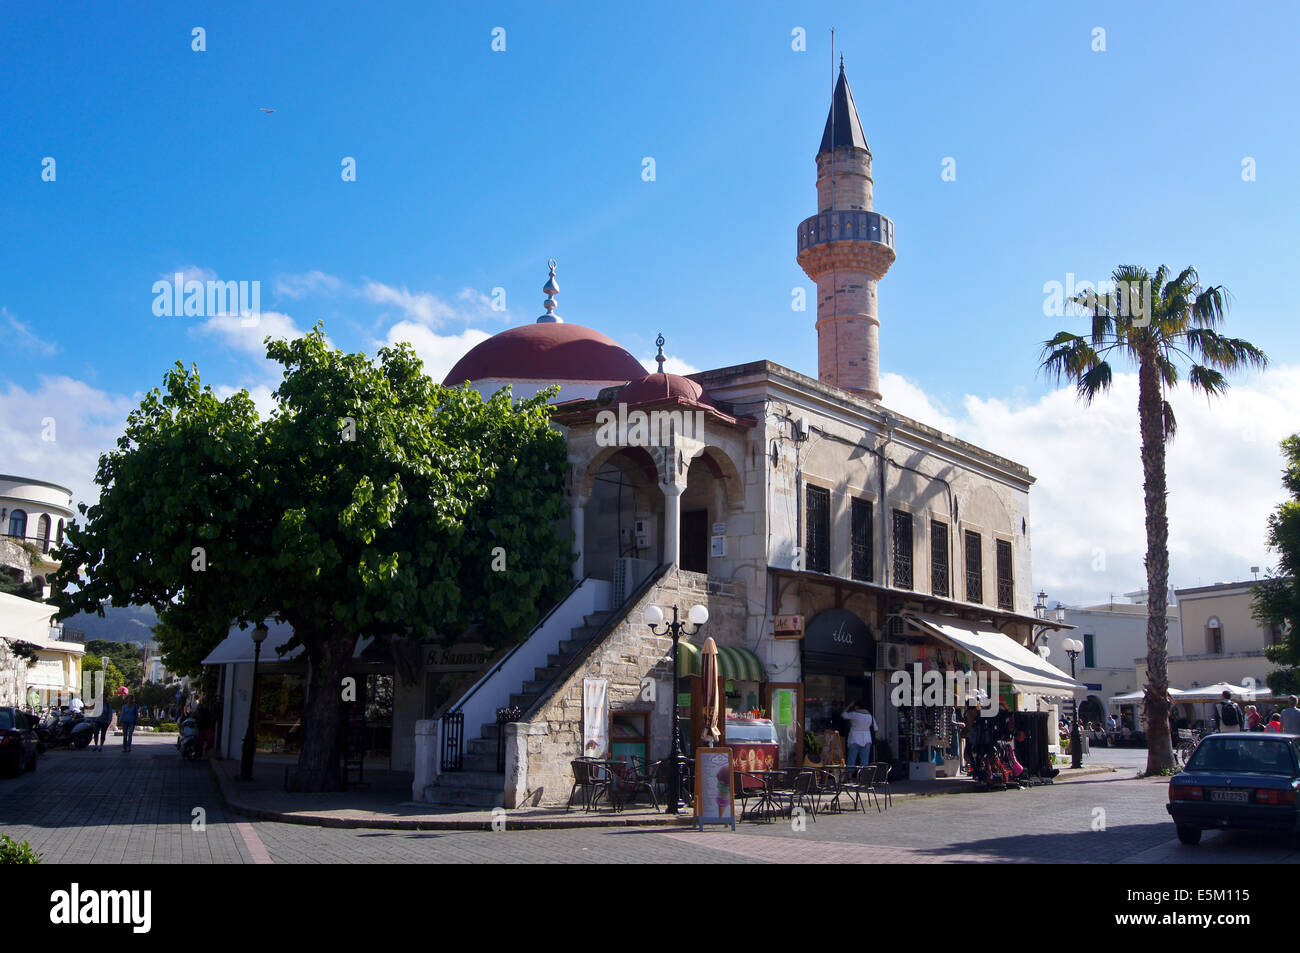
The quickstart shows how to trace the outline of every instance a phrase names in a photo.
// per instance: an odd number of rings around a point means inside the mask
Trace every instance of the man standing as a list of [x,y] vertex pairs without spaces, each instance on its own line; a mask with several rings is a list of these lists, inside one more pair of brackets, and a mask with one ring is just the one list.
[[119,725],[123,733],[124,753],[130,753],[133,733],[139,721],[139,708],[129,695],[118,716]]
[[848,751],[846,759],[848,766],[871,764],[871,754],[873,743],[873,734],[877,724],[869,709],[868,702],[864,699],[859,702],[851,704],[843,713],[843,718],[851,725],[848,737]]
[[1293,695],[1287,698],[1288,707],[1283,709],[1281,713],[1282,733],[1291,734],[1300,734],[1300,710],[1297,706],[1297,697]]
[[1225,689],[1222,693],[1222,701],[1216,706],[1214,719],[1216,732],[1231,732],[1244,730],[1245,721],[1241,708],[1232,700],[1231,693]]

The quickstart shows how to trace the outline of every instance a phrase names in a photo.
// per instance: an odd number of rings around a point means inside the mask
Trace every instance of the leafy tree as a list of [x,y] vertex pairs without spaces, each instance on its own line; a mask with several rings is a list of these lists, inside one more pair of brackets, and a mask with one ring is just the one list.
[[[285,369],[273,414],[261,421],[245,391],[222,400],[178,363],[130,416],[115,451],[101,457],[97,477],[101,497],[69,531],[56,581],[62,613],[97,610],[102,601],[151,604],[160,615],[156,634],[169,669],[192,674],[233,623],[247,626],[269,617],[290,624],[294,635],[285,648],[303,647],[309,674],[298,784],[308,791],[338,787],[343,685],[359,636],[453,638],[474,621],[483,626],[486,642],[500,645],[518,639],[567,586],[571,544],[554,530],[562,518],[566,444],[549,422],[548,392],[514,403],[507,390],[485,400],[472,390],[436,385],[407,345],[381,349],[377,361],[330,347],[319,325],[300,340],[268,342],[268,355]],[[87,576],[73,592],[76,566],[84,566]]]
[[96,639],[87,641],[85,645],[87,652],[111,658],[122,675],[123,683],[132,689],[138,688],[143,679],[143,647],[136,643],[120,642]]
[[[1148,603],[1147,650],[1147,683],[1144,694],[1148,751],[1147,774],[1169,773],[1174,767],[1168,719],[1173,704],[1168,693],[1167,653],[1168,527],[1166,500],[1166,443],[1175,436],[1176,420],[1166,394],[1185,376],[1192,389],[1210,397],[1222,394],[1229,387],[1225,372],[1247,367],[1262,368],[1268,363],[1264,352],[1245,340],[1223,336],[1218,331],[1228,308],[1228,291],[1221,286],[1203,287],[1195,270],[1189,267],[1173,277],[1162,264],[1153,275],[1137,266],[1121,266],[1112,273],[1116,294],[1102,297],[1089,293],[1077,296],[1072,301],[1091,316],[1091,331],[1084,336],[1063,330],[1043,345],[1042,367],[1049,376],[1074,382],[1079,396],[1088,403],[1111,387],[1113,358],[1136,365],[1139,385],[1138,410],[1141,439],[1147,543],[1146,560]],[[1189,365],[1184,375],[1180,363]]]
[[1285,464],[1281,482],[1291,497],[1281,502],[1269,519],[1267,538],[1270,547],[1279,554],[1278,565],[1254,587],[1253,614],[1257,621],[1282,627],[1281,644],[1266,647],[1265,652],[1270,661],[1283,667],[1267,676],[1268,687],[1276,694],[1300,694],[1300,432],[1285,438],[1281,443]]
[[[119,704],[117,690],[125,684],[125,677],[112,658],[104,658],[88,650],[82,658],[82,674],[97,672],[104,668],[105,678],[103,691],[115,705]],[[83,699],[83,702],[89,702],[93,699]]]

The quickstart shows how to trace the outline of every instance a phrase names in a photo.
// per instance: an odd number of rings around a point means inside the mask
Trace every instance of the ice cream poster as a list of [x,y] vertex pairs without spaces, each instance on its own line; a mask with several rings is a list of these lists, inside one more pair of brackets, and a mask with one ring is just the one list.
[[716,748],[701,748],[696,750],[696,776],[695,809],[697,826],[701,828],[706,824],[723,824],[735,829],[735,819],[733,785],[733,753],[730,747]]
[[608,683],[606,679],[584,678],[583,685],[583,756],[602,759],[609,756],[609,731],[610,713],[608,699]]

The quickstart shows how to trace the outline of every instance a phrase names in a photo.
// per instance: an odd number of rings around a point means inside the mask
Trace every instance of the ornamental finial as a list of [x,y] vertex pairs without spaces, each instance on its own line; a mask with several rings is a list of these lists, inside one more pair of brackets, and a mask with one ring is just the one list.
[[537,318],[537,323],[563,323],[563,319],[554,313],[556,306],[554,296],[559,293],[560,289],[555,279],[557,261],[553,258],[548,260],[549,270],[549,277],[542,289],[546,297],[544,304],[545,314]]
[[663,347],[666,342],[662,333],[659,333],[656,339],[656,343],[658,350],[655,359],[658,363],[658,373],[664,373],[664,364],[666,360]]

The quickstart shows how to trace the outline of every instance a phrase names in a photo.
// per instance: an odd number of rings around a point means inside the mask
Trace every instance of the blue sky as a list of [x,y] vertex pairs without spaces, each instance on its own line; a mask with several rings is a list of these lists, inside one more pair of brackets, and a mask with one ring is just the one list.
[[[644,359],[662,330],[670,353],[696,369],[767,358],[816,375],[813,313],[791,311],[791,288],[812,287],[795,263],[795,226],[815,210],[814,159],[830,96],[829,26],[834,26],[874,159],[875,208],[895,220],[898,260],[879,288],[885,402],[1028,463],[1039,477],[1044,521],[1067,488],[1043,486],[1060,462],[1039,453],[1068,422],[1048,411],[1056,386],[1035,373],[1040,342],[1070,320],[1043,316],[1044,282],[1104,278],[1120,263],[1191,265],[1234,295],[1228,330],[1264,347],[1279,369],[1240,385],[1265,403],[1223,411],[1233,421],[1263,418],[1249,463],[1261,486],[1252,521],[1277,497],[1275,436],[1297,429],[1290,370],[1300,364],[1290,277],[1300,196],[1295,57],[1300,8],[1285,4],[747,4],[265,4],[179,5],[7,4],[0,11],[0,61],[6,64],[6,95],[0,103],[0,227],[7,238],[0,262],[0,397],[6,404],[5,443],[28,470],[82,488],[124,408],[178,359],[196,362],[212,384],[266,389],[274,383],[247,333],[194,318],[154,316],[152,283],[177,271],[260,283],[269,330],[297,331],[321,319],[335,344],[373,353],[376,343],[405,336],[447,367],[474,338],[540,315],[546,258],[559,259],[559,314],[609,334]],[[58,402],[81,451],[75,459],[31,442],[40,425],[23,409]],[[1049,578],[1082,598],[1090,589],[1062,570]],[[496,287],[506,289],[506,313],[485,306]],[[342,158],[356,158],[357,182],[341,181]],[[206,52],[191,50],[193,27],[205,29]],[[56,160],[56,181],[41,181],[44,157]],[[956,160],[956,181],[940,178],[945,156]],[[505,51],[492,51],[493,28],[505,28]],[[806,52],[791,49],[794,29],[806,30]],[[655,181],[641,179],[645,156],[655,159]],[[1114,456],[1136,458],[1136,445],[1118,442]],[[1105,51],[1093,50],[1095,27],[1105,29]],[[1248,156],[1257,178],[1242,181]]]

